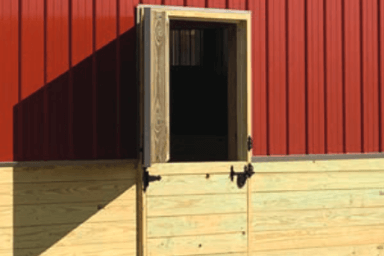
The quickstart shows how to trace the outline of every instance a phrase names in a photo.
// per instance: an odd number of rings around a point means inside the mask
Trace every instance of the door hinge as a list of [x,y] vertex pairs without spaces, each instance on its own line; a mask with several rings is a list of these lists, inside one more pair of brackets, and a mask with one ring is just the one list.
[[146,166],[145,168],[144,166],[143,171],[143,189],[145,193],[148,186],[149,186],[149,182],[158,181],[162,180],[160,175],[156,176],[153,176],[149,175],[149,173]]
[[248,136],[247,142],[248,150],[249,151],[251,151],[253,147],[253,140],[251,136]]
[[247,179],[251,178],[251,176],[255,173],[254,170],[253,166],[251,164],[247,164],[249,165],[244,166],[244,172],[240,173],[236,173],[234,170],[233,166],[231,166],[230,177],[232,182],[234,178],[234,176],[237,176],[237,184],[239,188],[242,188],[245,184]]

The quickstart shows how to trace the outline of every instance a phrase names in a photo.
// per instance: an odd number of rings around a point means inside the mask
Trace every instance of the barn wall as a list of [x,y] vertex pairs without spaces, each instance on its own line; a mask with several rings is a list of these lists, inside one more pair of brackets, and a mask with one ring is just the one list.
[[254,163],[256,173],[251,179],[251,204],[250,208],[251,240],[251,256],[289,256],[298,255],[303,256],[376,255],[384,255],[384,188],[384,159],[380,159],[333,160],[321,161],[293,161]]
[[122,163],[71,163],[66,165],[52,164],[43,166],[33,165],[28,166],[0,167],[0,255],[58,256],[71,255],[103,256],[116,255],[136,255],[136,168],[133,161],[126,161]]
[[139,3],[252,10],[253,119],[254,155],[276,155],[381,152],[384,144],[383,107],[382,72],[384,57],[381,49],[384,33],[384,5],[383,0],[171,0],[23,0],[14,1],[0,0],[0,161],[58,160],[63,159],[115,159],[136,157],[137,131],[137,110],[135,36],[135,6]]

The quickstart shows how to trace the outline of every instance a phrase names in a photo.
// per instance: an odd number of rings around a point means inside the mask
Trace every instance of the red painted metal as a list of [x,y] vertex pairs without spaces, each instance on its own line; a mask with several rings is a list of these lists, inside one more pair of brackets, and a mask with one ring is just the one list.
[[384,0],[376,0],[201,0],[22,0],[14,1],[0,0],[0,161],[127,158],[136,157],[136,129],[137,117],[135,8],[139,3],[236,9],[248,9],[252,11],[252,37],[253,119],[254,155],[285,155],[290,154],[376,152],[382,151],[384,147],[384,75]]
[[305,68],[305,47],[305,0],[294,0],[288,2],[288,61],[288,109],[287,113],[289,122],[288,123],[288,154],[301,154],[306,151],[306,136],[305,132],[306,126],[306,98],[305,91],[306,93]]
[[326,96],[325,94],[326,103],[325,107],[326,109],[325,118],[326,126],[326,153],[344,153],[344,139],[343,132],[344,128],[343,111],[343,66],[342,23],[342,0],[326,0],[326,19],[325,17],[326,42],[325,46],[326,50],[326,67],[325,71],[326,77]]

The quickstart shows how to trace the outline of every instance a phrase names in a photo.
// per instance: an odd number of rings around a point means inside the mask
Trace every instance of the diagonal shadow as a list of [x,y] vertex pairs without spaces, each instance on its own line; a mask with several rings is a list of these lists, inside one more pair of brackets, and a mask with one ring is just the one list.
[[[96,69],[94,70],[92,56],[88,57],[66,72],[14,106],[14,151],[15,161],[75,160],[106,159],[136,159],[137,120],[138,120],[135,43],[136,32],[133,28],[120,36],[119,40],[120,54],[118,60],[116,54],[118,42],[115,40],[96,52]],[[13,186],[13,235],[14,256],[37,256],[48,250],[60,250],[68,248],[59,255],[72,255],[68,250],[72,246],[95,245],[111,242],[119,242],[135,241],[136,230],[135,226],[136,220],[131,220],[135,215],[135,170],[132,164],[88,164],[61,166],[53,163],[42,166],[19,164],[14,167]],[[96,76],[96,99],[94,95],[93,76]],[[116,76],[116,68],[120,68],[120,76]],[[92,118],[96,112],[96,123]],[[73,147],[69,140],[72,135]],[[119,128],[122,134],[117,135]]]

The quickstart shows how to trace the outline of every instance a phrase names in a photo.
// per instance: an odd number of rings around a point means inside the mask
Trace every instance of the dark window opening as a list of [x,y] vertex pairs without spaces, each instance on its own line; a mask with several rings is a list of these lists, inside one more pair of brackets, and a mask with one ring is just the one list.
[[170,162],[207,161],[223,161],[228,160],[228,113],[228,37],[227,24],[221,23],[210,23],[179,21],[171,21],[170,42]]

